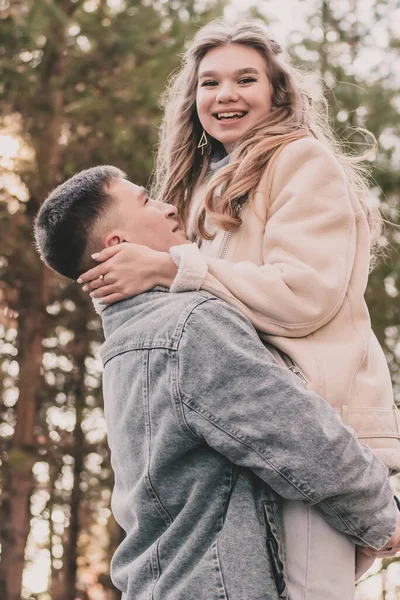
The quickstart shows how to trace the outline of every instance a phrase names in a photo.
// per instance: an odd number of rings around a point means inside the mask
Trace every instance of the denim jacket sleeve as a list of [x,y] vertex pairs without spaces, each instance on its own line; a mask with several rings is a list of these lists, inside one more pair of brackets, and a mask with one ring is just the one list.
[[250,468],[282,497],[301,500],[315,504],[330,524],[347,535],[357,544],[380,549],[395,531],[397,510],[388,478],[388,470],[368,447],[359,444],[353,430],[344,426],[335,412],[323,399],[306,389],[297,377],[276,364],[272,356],[259,339],[252,325],[233,308],[216,299],[211,299],[194,310],[186,323],[178,348],[178,369],[177,380],[182,414],[189,432],[212,447],[238,466]]

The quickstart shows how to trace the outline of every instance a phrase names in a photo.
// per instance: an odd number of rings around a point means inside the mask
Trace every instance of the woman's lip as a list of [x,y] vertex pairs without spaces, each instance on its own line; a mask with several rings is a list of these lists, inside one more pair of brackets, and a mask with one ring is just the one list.
[[239,123],[244,119],[246,115],[244,117],[224,120],[220,120],[216,119],[217,123],[221,126],[223,127],[227,127],[235,125]]

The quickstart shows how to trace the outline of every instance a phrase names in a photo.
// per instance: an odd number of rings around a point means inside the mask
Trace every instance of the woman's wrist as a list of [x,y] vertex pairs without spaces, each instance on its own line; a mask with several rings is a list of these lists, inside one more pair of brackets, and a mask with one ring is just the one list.
[[153,274],[153,280],[154,286],[159,285],[169,288],[172,284],[177,274],[178,269],[168,252],[157,252],[157,259],[154,273]]

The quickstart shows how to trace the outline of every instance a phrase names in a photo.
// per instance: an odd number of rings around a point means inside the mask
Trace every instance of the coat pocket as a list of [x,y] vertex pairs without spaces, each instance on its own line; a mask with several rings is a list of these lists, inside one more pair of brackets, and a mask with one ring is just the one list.
[[278,504],[273,501],[267,501],[263,503],[263,512],[266,530],[266,540],[267,550],[271,565],[272,573],[278,593],[280,598],[288,598],[287,579],[285,565],[285,559],[282,540],[283,529],[282,522],[279,512]]
[[283,367],[287,369],[296,375],[302,382],[307,388],[309,383],[308,380],[293,359],[283,351],[265,340],[261,339],[263,344],[272,355],[276,362]]
[[307,379],[299,368],[296,364],[287,354],[280,350],[281,349],[276,348],[276,351],[284,366],[298,377],[303,383],[307,387],[308,383]]

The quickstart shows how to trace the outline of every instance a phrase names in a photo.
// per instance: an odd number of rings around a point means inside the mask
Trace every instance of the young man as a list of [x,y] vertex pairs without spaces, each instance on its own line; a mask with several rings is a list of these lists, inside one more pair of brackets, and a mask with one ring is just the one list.
[[[112,504],[113,514],[127,535],[113,557],[111,573],[125,600],[150,598],[166,600],[275,600],[286,595],[280,516],[280,497],[316,505],[325,522],[339,532],[345,544],[354,543],[371,555],[391,555],[400,547],[400,526],[386,468],[367,447],[360,446],[352,430],[345,427],[328,403],[306,389],[297,377],[278,366],[250,323],[233,308],[204,292],[172,294],[164,287],[157,288],[109,307],[101,313],[106,340],[101,351],[104,368],[104,402],[115,482]],[[126,241],[167,252],[172,246],[187,242],[174,207],[149,200],[144,190],[126,180],[117,168],[104,166],[81,172],[56,189],[40,208],[35,227],[35,238],[43,260],[53,269],[74,280],[91,265],[91,255],[105,247]]]

